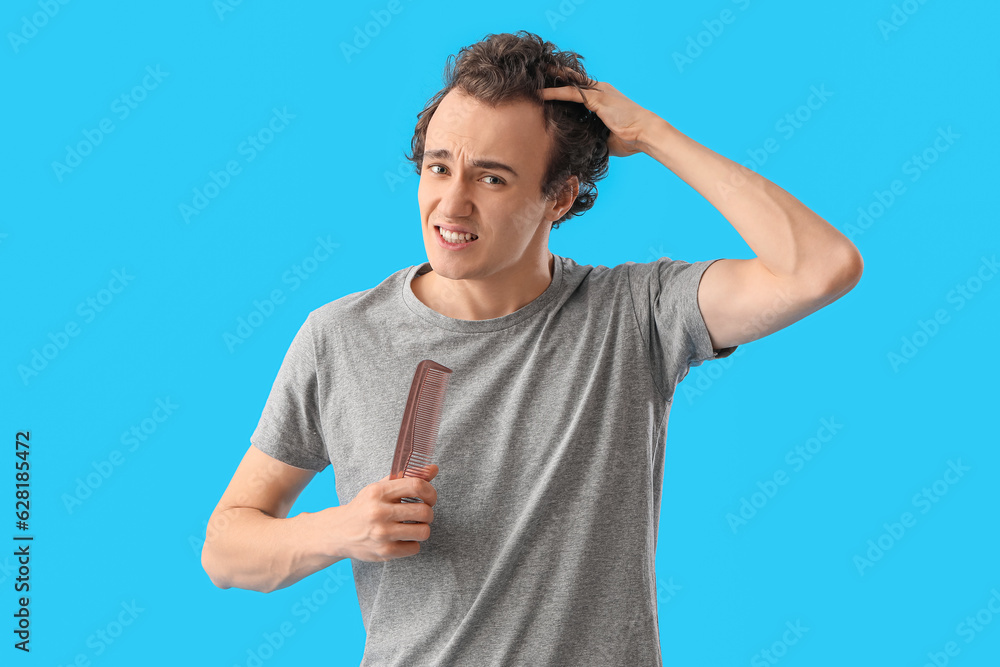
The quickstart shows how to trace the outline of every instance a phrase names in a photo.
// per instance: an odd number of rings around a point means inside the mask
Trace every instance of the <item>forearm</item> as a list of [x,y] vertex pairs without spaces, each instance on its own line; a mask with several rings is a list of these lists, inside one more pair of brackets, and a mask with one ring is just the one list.
[[760,175],[692,140],[661,118],[656,117],[643,134],[643,150],[673,172],[697,191],[716,208],[737,231],[768,270],[776,276],[826,283],[834,279],[842,264],[859,253],[853,244],[839,231],[783,189]]
[[335,507],[315,513],[304,513],[288,518],[275,518],[256,509],[239,507],[224,510],[210,519],[202,555],[202,564],[214,584],[222,588],[234,587],[267,592],[286,587],[313,573],[337,562],[343,558],[336,546],[337,536],[335,530],[331,530],[330,520],[341,508]]

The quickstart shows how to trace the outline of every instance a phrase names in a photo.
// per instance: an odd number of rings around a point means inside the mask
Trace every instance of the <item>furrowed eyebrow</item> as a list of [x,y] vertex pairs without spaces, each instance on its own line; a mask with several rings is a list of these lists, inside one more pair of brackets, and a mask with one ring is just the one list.
[[[471,166],[489,170],[496,170],[507,171],[515,177],[519,176],[513,168],[506,164],[496,160],[484,158],[477,158],[470,162]],[[448,149],[431,149],[424,152],[425,159],[433,159],[452,160],[453,156]]]

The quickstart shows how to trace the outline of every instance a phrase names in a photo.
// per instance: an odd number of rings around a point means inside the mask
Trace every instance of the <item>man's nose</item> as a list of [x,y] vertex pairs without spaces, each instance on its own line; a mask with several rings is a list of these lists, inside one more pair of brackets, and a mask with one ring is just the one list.
[[456,176],[450,179],[445,187],[438,207],[441,213],[447,217],[466,217],[472,213],[471,185],[465,179]]

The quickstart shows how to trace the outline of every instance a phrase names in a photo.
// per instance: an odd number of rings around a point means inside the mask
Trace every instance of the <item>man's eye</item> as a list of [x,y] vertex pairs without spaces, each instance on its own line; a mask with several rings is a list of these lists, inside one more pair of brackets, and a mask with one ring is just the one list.
[[[435,174],[443,174],[448,170],[443,165],[437,164],[426,165],[425,169],[430,171]],[[491,185],[501,185],[505,183],[501,178],[494,175],[489,175],[482,177],[485,179],[494,179],[494,181],[489,183]],[[442,171],[437,171],[438,168]]]

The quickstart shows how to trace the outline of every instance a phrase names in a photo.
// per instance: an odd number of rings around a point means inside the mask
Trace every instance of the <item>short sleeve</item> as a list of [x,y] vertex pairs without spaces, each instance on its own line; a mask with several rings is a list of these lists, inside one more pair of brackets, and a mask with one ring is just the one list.
[[256,428],[251,436],[251,443],[258,449],[272,457],[292,466],[319,472],[331,463],[323,438],[320,413],[315,348],[310,316],[300,328],[284,357]]
[[637,323],[647,347],[654,381],[667,401],[671,400],[676,386],[687,374],[690,368],[700,365],[707,360],[724,358],[732,354],[737,346],[714,350],[698,302],[697,294],[701,278],[706,269],[718,259],[690,263],[665,257],[649,263],[629,263],[629,281]]

